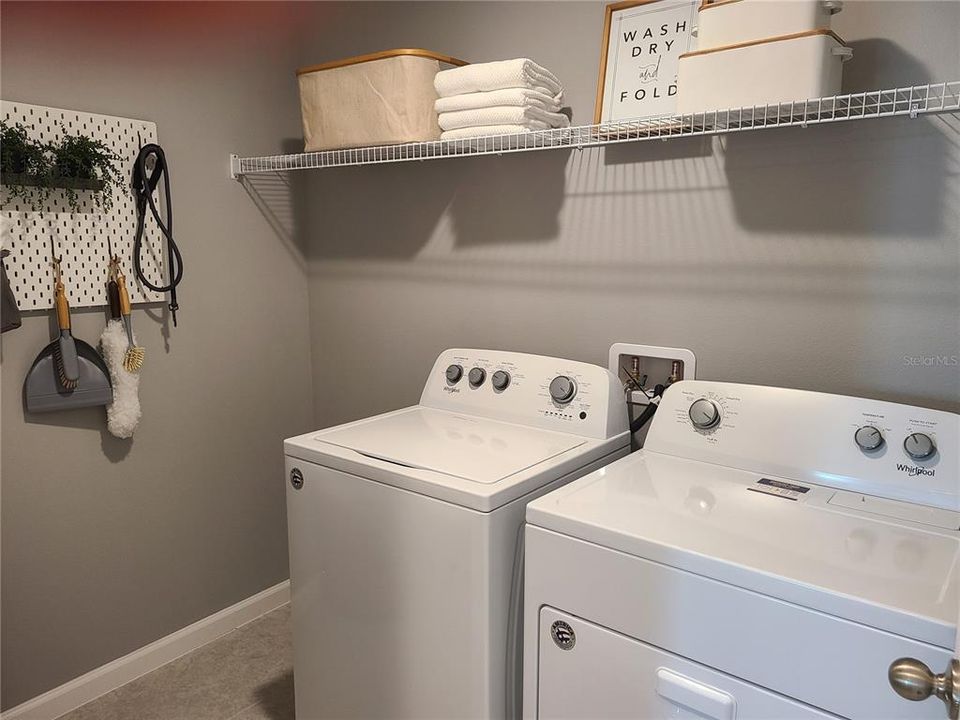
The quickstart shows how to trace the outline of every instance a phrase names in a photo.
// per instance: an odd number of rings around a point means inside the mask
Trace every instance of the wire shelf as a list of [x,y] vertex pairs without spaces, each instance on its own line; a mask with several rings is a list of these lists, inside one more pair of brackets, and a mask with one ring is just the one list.
[[711,111],[679,116],[675,115],[500,135],[279,155],[252,157],[231,156],[231,177],[238,178],[243,175],[312,169],[519,152],[565,148],[582,148],[648,140],[723,134],[764,128],[793,127],[863,119],[948,113],[960,111],[960,80],[902,88],[856,93],[780,104]]

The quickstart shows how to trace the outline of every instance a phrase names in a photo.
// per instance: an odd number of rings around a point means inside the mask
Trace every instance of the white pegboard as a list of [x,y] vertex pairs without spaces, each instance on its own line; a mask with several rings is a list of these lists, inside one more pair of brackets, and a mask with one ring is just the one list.
[[[118,169],[127,186],[123,191],[114,190],[112,210],[104,212],[95,206],[89,192],[76,191],[82,208],[77,214],[70,212],[65,192],[56,188],[37,211],[31,210],[29,201],[3,193],[4,246],[11,253],[4,261],[11,287],[22,311],[50,309],[53,304],[53,269],[51,263],[51,239],[62,260],[62,270],[71,308],[107,305],[108,241],[126,276],[132,304],[162,302],[163,296],[140,285],[133,271],[132,251],[136,227],[136,206],[128,184],[140,145],[158,141],[156,124],[147,121],[87,113],[0,100],[0,113],[9,125],[20,122],[31,136],[46,142],[59,140],[65,134],[81,134],[102,142],[120,157]],[[141,265],[148,279],[155,285],[164,285],[162,236],[152,217],[148,216],[141,253]]]

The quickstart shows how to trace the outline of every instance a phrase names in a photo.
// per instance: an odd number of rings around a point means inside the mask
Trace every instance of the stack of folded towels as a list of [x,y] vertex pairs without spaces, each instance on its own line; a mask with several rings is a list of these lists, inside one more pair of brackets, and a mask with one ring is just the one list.
[[511,134],[569,126],[569,117],[561,112],[563,93],[562,86],[552,73],[528,58],[467,65],[436,73],[434,84],[439,98],[435,103],[442,139],[458,139],[489,135]]

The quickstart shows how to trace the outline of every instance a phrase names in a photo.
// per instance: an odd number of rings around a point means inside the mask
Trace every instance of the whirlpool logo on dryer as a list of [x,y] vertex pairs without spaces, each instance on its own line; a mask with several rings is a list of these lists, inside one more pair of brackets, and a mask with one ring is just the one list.
[[921,476],[935,477],[935,469],[930,469],[901,463],[897,463],[897,471],[906,472],[910,477]]

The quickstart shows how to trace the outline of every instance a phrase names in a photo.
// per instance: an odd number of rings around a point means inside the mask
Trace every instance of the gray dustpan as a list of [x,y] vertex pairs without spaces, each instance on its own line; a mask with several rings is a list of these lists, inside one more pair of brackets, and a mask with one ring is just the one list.
[[76,389],[66,390],[59,381],[55,355],[60,340],[55,340],[45,347],[35,360],[24,383],[24,393],[26,408],[28,412],[45,412],[109,404],[113,399],[112,385],[109,378],[109,371],[100,354],[86,342],[75,339],[79,368],[79,379]]
[[109,404],[113,399],[112,386],[107,366],[97,351],[88,344],[72,336],[69,306],[60,268],[60,258],[54,257],[55,287],[54,309],[60,336],[45,347],[36,358],[24,382],[24,399],[27,412],[45,412]]

